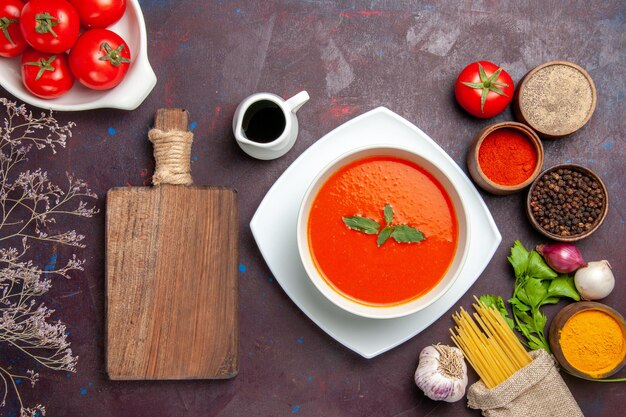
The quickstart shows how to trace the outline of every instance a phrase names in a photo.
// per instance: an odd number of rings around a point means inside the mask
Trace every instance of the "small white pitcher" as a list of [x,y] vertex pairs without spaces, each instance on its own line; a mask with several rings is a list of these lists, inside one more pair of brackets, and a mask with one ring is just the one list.
[[297,110],[310,98],[306,91],[302,91],[289,99],[285,100],[277,95],[269,93],[259,93],[249,96],[240,103],[235,112],[233,120],[233,133],[238,144],[244,152],[255,158],[263,160],[269,160],[277,158],[285,154],[294,146],[298,133],[298,123],[296,115]]

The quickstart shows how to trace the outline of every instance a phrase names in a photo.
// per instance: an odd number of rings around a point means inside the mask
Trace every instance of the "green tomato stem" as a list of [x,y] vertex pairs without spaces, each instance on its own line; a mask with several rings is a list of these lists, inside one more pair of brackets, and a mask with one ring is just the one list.
[[18,21],[16,20],[18,19],[8,19],[7,17],[4,17],[0,18],[0,29],[9,42],[13,45],[15,45],[15,44],[10,35],[8,31],[8,27],[12,24]]
[[47,12],[40,14],[36,14],[35,19],[37,23],[35,30],[37,33],[44,34],[51,33],[55,38],[59,37],[53,29],[53,27],[59,25],[58,19]]
[[25,65],[36,66],[40,68],[36,77],[35,76],[35,80],[39,80],[45,71],[53,71],[56,69],[51,64],[56,59],[56,55],[51,55],[47,61],[45,58],[40,58],[40,60],[36,62],[27,62],[23,64]]
[[117,67],[123,63],[127,63],[131,62],[130,59],[121,56],[121,53],[124,48],[124,44],[121,44],[118,48],[114,49],[106,42],[104,42],[100,45],[100,49],[104,49],[105,54],[98,59],[101,61],[109,61],[113,66]]
[[482,65],[478,62],[479,70],[480,83],[462,82],[460,83],[474,89],[481,89],[481,112],[484,113],[484,107],[488,94],[491,91],[501,96],[509,97],[498,87],[508,87],[508,84],[498,81],[497,81],[502,71],[502,68],[498,68],[492,75],[488,77]]

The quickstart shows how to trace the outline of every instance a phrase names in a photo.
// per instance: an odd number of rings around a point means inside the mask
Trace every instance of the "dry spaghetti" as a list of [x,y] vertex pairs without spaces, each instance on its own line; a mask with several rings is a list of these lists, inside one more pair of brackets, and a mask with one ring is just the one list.
[[457,325],[455,329],[456,333],[450,329],[454,343],[461,349],[469,362],[479,375],[483,382],[488,388],[492,388],[504,381],[520,369],[531,363],[532,359],[497,310],[487,306],[476,298],[478,304],[473,305],[477,312],[472,316],[462,308],[460,312],[454,313],[453,318]]

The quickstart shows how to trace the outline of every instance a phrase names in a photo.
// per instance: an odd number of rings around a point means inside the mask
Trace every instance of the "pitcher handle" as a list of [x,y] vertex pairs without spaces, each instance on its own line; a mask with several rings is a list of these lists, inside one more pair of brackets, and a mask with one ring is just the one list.
[[295,113],[305,103],[310,99],[309,95],[306,91],[302,91],[289,99],[285,101],[285,105],[291,112]]

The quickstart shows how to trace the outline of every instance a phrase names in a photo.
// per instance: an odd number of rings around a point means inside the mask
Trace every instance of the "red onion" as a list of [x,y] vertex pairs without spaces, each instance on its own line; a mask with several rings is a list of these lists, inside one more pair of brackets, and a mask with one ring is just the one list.
[[538,245],[536,249],[543,257],[549,266],[557,272],[562,273],[571,273],[577,270],[578,268],[587,266],[587,263],[583,259],[579,251],[573,244],[565,243],[550,243],[546,244]]

